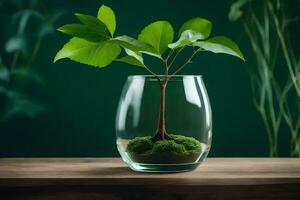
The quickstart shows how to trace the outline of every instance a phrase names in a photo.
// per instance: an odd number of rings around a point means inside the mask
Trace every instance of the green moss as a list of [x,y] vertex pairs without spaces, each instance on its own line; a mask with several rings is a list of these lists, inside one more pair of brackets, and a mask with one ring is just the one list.
[[139,154],[143,154],[153,149],[153,143],[150,136],[146,136],[144,137],[137,137],[131,140],[128,145],[127,147],[127,151],[130,152],[138,153]]
[[171,153],[182,154],[186,153],[186,149],[185,149],[184,145],[180,144],[178,144],[173,140],[163,140],[155,142],[152,149],[152,153]]
[[201,143],[199,141],[192,137],[187,137],[180,135],[172,135],[172,137],[177,144],[182,144],[185,148],[187,152],[191,153],[195,153],[200,151],[201,149]]
[[199,141],[192,137],[188,137],[181,135],[170,135],[172,139],[170,140],[163,140],[157,141],[153,143],[150,136],[141,137],[137,137],[131,140],[128,145],[127,148],[127,152],[137,154],[143,155],[162,154],[188,155],[191,154],[199,153],[201,150],[201,144]]

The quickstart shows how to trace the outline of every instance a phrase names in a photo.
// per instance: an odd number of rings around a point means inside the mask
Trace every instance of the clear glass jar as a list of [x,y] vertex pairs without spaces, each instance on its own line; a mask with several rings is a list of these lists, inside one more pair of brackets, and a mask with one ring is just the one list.
[[[154,136],[157,132],[159,125],[161,103],[161,88],[157,79],[152,76],[134,75],[136,76],[129,76],[124,86],[119,103],[116,119],[116,128],[117,144],[118,150],[122,158],[128,165],[132,169],[136,171],[151,172],[164,172],[187,171],[194,169],[205,159],[210,149],[212,136],[212,120],[211,109],[209,99],[201,76],[186,75],[171,77],[165,88],[165,113],[165,130],[168,135],[167,139],[162,140],[153,140]],[[158,76],[163,80],[164,76]]]

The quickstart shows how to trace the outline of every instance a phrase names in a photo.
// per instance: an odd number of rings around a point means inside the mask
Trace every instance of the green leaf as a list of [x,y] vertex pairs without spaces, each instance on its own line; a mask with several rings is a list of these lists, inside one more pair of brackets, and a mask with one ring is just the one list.
[[78,19],[81,22],[85,25],[92,27],[98,31],[100,35],[104,35],[102,36],[109,38],[111,37],[109,32],[105,24],[97,18],[93,16],[89,15],[82,14],[78,13],[75,13],[75,15]]
[[143,58],[141,53],[135,52],[129,49],[126,49],[125,47],[125,51],[127,55],[133,57],[134,58],[144,65]]
[[5,47],[5,51],[8,53],[17,52],[15,51],[20,51],[25,55],[27,55],[27,47],[26,38],[23,36],[14,36],[12,37],[6,42]]
[[218,37],[214,37],[205,41],[202,41],[196,42],[192,45],[197,46],[207,51],[210,51],[214,53],[222,53],[227,54],[238,57],[239,58],[245,61],[244,57],[237,44],[230,39],[224,36],[216,36]]
[[98,12],[98,16],[97,14],[98,19],[104,23],[107,27],[112,37],[114,33],[116,28],[116,18],[114,12],[110,7],[103,5],[99,8]]
[[59,51],[55,57],[54,62],[55,62],[60,59],[64,58],[68,58],[74,61],[93,66],[100,67],[104,67],[108,65],[119,55],[121,50],[119,46],[109,41],[106,41],[98,43],[91,42],[83,39],[77,38],[72,38],[69,42],[65,44],[63,48]]
[[124,56],[124,57],[117,59],[114,61],[122,62],[132,65],[138,66],[140,67],[144,67],[144,64],[140,62],[140,61],[135,58],[131,56]]
[[155,52],[151,52],[151,51],[148,53],[152,53],[160,55],[167,49],[169,43],[172,43],[174,35],[173,29],[170,23],[166,21],[158,21],[153,23],[152,23],[144,28],[138,37],[138,40],[142,41],[150,45],[154,48]]
[[111,39],[111,41],[125,48],[129,49],[133,51],[146,51],[150,49],[151,47],[147,44],[141,41],[135,39],[131,37],[124,35],[122,36],[121,36]]
[[172,43],[168,45],[169,48],[174,49],[186,46],[191,44],[197,41],[198,40],[204,39],[204,36],[201,34],[195,31],[191,30],[185,30],[181,35],[179,39],[179,40],[174,43]]
[[105,24],[97,18],[93,16],[79,13],[75,13],[75,15],[81,23],[85,24],[85,25],[101,27],[101,29],[105,30],[107,35],[109,36],[109,32]]
[[75,24],[67,24],[57,29],[61,32],[75,37],[76,37],[88,40],[88,41],[97,42],[108,40],[109,38],[107,34],[105,32],[101,27],[89,25]]
[[126,53],[128,56],[123,57],[119,59],[116,59],[116,61],[122,62],[137,66],[144,67],[144,65],[143,58],[141,53],[135,52],[129,49],[124,48]]
[[249,2],[249,0],[239,0],[235,1],[231,6],[230,9],[229,16],[228,16],[230,21],[237,21],[241,16],[242,18],[243,12],[241,9],[245,4]]
[[180,35],[186,30],[193,30],[199,33],[204,36],[203,40],[204,39],[208,38],[211,32],[212,27],[212,23],[208,20],[203,18],[197,17],[198,18],[193,18],[185,22],[181,27],[179,31],[179,35]]

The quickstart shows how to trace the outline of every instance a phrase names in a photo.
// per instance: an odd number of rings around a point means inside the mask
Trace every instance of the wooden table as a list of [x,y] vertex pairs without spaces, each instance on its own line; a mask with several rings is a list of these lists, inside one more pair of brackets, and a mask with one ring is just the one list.
[[70,200],[111,199],[128,199],[132,200],[137,199],[154,199],[158,200],[169,199],[199,199],[203,200],[218,199],[281,199],[291,199],[300,200],[300,159],[290,158],[208,158],[202,165],[192,172],[162,174],[144,173],[134,172],[127,168],[120,158],[0,158],[0,200],[12,199],[23,200],[34,199],[53,200],[57,199]]

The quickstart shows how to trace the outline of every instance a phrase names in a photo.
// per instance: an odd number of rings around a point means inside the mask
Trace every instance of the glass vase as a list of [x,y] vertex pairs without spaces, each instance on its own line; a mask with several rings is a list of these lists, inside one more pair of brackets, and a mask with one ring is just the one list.
[[[170,172],[187,171],[195,169],[206,157],[210,149],[212,137],[212,119],[210,103],[202,77],[190,75],[176,76],[171,77],[163,89],[157,77],[151,76],[136,75],[134,76],[129,76],[124,86],[119,103],[116,119],[116,141],[118,150],[122,158],[128,165],[132,169],[136,171],[149,172]],[[159,76],[162,82],[165,76]],[[158,130],[165,130],[161,132]]]

